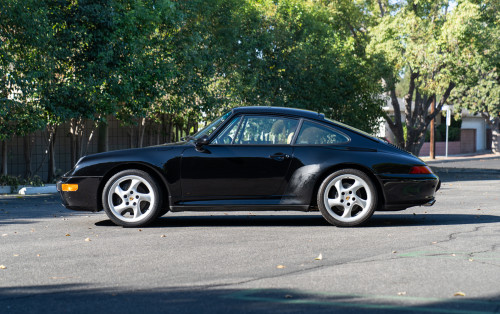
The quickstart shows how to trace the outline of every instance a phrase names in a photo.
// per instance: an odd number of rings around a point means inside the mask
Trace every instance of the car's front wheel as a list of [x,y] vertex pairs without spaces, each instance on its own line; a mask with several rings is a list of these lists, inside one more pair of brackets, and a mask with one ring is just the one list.
[[139,170],[126,170],[117,173],[109,179],[104,188],[102,197],[102,201],[104,209],[109,218],[116,224],[126,227],[135,227],[147,225],[156,219],[161,212],[161,198],[158,186],[155,180],[146,172]]
[[317,199],[318,206],[324,218],[333,225],[346,227],[359,225],[363,223],[371,217],[375,209],[377,202],[377,192],[375,187],[369,177],[361,171],[354,169],[344,169],[335,172],[330,175],[324,180],[319,189]]

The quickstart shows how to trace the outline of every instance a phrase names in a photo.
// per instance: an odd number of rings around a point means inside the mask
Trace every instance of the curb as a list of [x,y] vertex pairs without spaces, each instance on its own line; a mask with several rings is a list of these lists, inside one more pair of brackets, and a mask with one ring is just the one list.
[[440,173],[457,173],[478,174],[500,175],[500,170],[496,169],[492,169],[470,168],[463,168],[441,167],[437,167],[430,165],[430,166],[433,171],[433,172]]
[[55,184],[47,184],[47,185],[39,187],[25,186],[18,186],[17,189],[12,189],[12,187],[10,186],[1,186],[0,189],[0,194],[17,194],[22,195],[45,194],[52,194],[57,193],[57,188]]

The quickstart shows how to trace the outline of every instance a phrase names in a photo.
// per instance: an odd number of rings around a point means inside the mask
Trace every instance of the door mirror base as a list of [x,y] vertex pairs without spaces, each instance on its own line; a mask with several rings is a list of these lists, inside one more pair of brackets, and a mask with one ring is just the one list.
[[197,150],[201,150],[203,147],[204,146],[209,144],[208,136],[207,135],[203,135],[195,141],[195,145]]

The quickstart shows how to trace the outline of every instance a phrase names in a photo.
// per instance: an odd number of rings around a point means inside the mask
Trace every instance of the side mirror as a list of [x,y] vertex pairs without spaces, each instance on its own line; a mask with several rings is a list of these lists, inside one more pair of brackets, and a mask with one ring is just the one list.
[[209,144],[208,136],[206,135],[201,136],[203,137],[198,138],[195,142],[196,148],[201,148],[201,147]]

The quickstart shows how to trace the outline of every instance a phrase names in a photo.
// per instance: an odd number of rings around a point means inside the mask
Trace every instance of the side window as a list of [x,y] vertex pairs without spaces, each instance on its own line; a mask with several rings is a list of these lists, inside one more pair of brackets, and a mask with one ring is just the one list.
[[321,145],[336,144],[345,143],[349,141],[349,138],[341,133],[327,127],[314,123],[308,121],[304,121],[298,136],[295,144]]
[[223,144],[227,145],[231,144],[233,140],[235,137],[239,125],[241,120],[241,116],[237,116],[239,117],[234,118],[226,127],[212,142],[212,144]]
[[298,124],[298,120],[281,117],[265,116],[245,116],[237,136],[233,144],[242,145],[262,145],[285,144],[290,144]]

